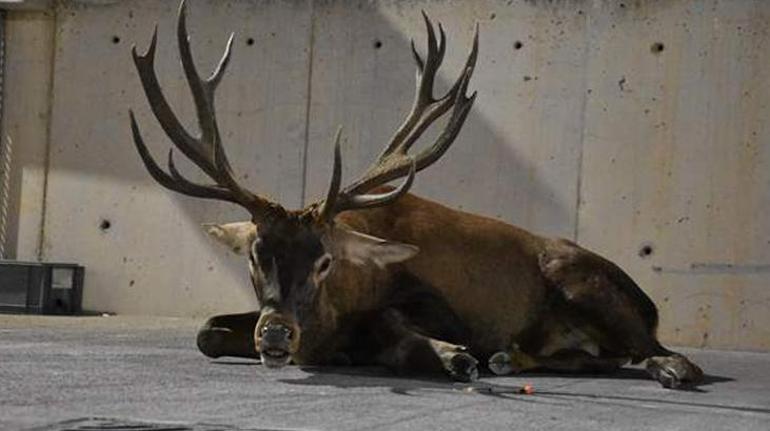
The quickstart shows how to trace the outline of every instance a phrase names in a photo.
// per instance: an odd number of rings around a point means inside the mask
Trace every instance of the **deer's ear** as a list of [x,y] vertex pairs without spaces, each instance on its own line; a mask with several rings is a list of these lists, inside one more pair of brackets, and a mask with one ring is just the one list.
[[219,242],[223,244],[235,253],[244,255],[248,253],[253,242],[256,238],[257,232],[257,225],[249,221],[244,222],[239,222],[224,224],[217,224],[205,223],[202,225],[204,229],[208,234]]
[[413,245],[390,241],[343,228],[334,227],[325,239],[328,248],[336,258],[347,260],[359,266],[370,262],[382,268],[388,264],[401,262],[414,256],[419,252],[419,248]]

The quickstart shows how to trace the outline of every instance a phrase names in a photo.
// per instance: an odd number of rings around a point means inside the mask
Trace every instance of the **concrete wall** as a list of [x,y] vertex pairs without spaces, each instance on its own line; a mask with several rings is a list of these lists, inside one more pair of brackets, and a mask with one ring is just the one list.
[[[331,157],[330,138],[338,123],[345,125],[344,170],[350,176],[364,169],[387,140],[411,104],[414,68],[408,46],[410,36],[425,44],[419,10],[424,9],[448,31],[450,48],[438,82],[443,89],[453,82],[468,50],[476,21],[481,25],[481,53],[472,86],[480,96],[457,142],[442,161],[418,177],[414,191],[459,208],[494,216],[544,234],[568,237],[615,260],[639,282],[661,307],[661,335],[666,342],[710,347],[770,350],[770,220],[763,215],[770,209],[770,129],[763,120],[770,117],[770,57],[764,53],[769,41],[770,3],[762,1],[394,1],[237,1],[191,0],[188,23],[200,70],[209,70],[218,59],[229,31],[236,31],[233,61],[219,93],[218,115],[230,157],[246,183],[294,208],[321,196],[328,181]],[[80,261],[87,266],[86,308],[138,314],[201,315],[254,308],[243,262],[206,239],[198,227],[200,222],[240,220],[245,214],[225,204],[199,201],[169,193],[150,180],[132,147],[126,112],[132,106],[155,155],[163,156],[168,143],[151,116],[130,60],[129,46],[146,47],[154,24],[159,22],[158,75],[174,108],[192,125],[193,114],[173,42],[176,1],[64,1],[36,12],[9,11],[5,130],[29,153],[16,163],[18,257]]]

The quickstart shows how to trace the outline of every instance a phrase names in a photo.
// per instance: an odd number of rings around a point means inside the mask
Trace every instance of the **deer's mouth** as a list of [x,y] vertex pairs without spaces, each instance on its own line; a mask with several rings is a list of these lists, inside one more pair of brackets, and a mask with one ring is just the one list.
[[279,368],[287,365],[290,359],[290,355],[288,351],[283,350],[279,349],[267,349],[260,352],[261,359],[263,364],[269,368]]

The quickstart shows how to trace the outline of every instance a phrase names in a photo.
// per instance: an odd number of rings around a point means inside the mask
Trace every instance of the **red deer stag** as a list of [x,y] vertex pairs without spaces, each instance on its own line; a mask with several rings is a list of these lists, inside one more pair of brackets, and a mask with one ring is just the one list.
[[[211,317],[197,335],[198,348],[209,357],[231,356],[260,358],[265,367],[281,367],[292,361],[296,364],[382,364],[399,372],[418,373],[444,372],[460,382],[477,379],[480,359],[497,375],[539,368],[568,371],[617,369],[626,363],[646,360],[646,371],[668,388],[696,384],[703,372],[688,359],[663,347],[656,339],[657,313],[655,305],[622,270],[611,262],[566,240],[545,238],[497,220],[458,211],[407,193],[417,173],[437,161],[455,140],[475,99],[466,92],[477,57],[478,31],[459,78],[442,98],[433,96],[433,85],[446,50],[444,30],[438,26],[438,41],[431,21],[425,16],[428,44],[425,59],[411,46],[417,66],[417,87],[413,108],[377,160],[363,176],[343,188],[341,182],[340,130],[335,136],[333,173],[326,198],[299,210],[290,210],[242,187],[233,174],[222,144],[216,120],[214,94],[229,61],[232,35],[218,67],[208,79],[201,79],[194,65],[187,34],[184,1],[179,10],[177,34],[181,60],[197,113],[200,137],[185,131],[164,97],[154,71],[157,32],[144,56],[132,53],[150,108],[173,144],[213,180],[212,184],[193,183],[180,174],[169,151],[167,172],[160,168],[147,149],[132,112],[130,118],[135,145],[150,175],[165,188],[191,196],[237,203],[251,213],[251,221],[207,226],[208,232],[233,250],[248,256],[252,283],[261,308],[257,312]],[[407,152],[431,124],[448,112],[450,117],[433,145],[413,156]],[[394,189],[383,184],[403,178],[403,183]]]

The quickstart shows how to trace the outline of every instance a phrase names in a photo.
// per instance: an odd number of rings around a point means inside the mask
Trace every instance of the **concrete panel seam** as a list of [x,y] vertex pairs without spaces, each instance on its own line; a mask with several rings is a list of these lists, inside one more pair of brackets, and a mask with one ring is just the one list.
[[0,259],[7,259],[6,251],[8,214],[10,183],[10,179],[12,143],[10,138],[4,138],[2,124],[3,126],[4,88],[5,56],[5,19],[6,15],[5,11],[0,10]]
[[[0,259],[9,259],[9,254],[7,253],[8,239],[10,195],[10,187],[12,164],[12,159],[13,143],[10,137],[2,138],[2,134],[0,131],[0,170],[0,201]],[[0,123],[2,120],[2,106],[0,106]],[[0,94],[2,91],[2,82],[0,82]],[[0,71],[2,67],[2,60],[0,60]],[[5,142],[4,146],[1,142]]]
[[580,135],[578,140],[577,169],[575,196],[575,209],[573,235],[573,241],[579,242],[580,213],[582,202],[583,162],[584,144],[587,131],[587,118],[588,84],[589,78],[588,67],[591,42],[592,38],[591,33],[591,26],[590,13],[584,14],[585,24],[585,38],[583,50],[583,93],[581,98],[580,115]]
[[48,104],[46,112],[45,145],[45,151],[43,169],[43,183],[39,232],[37,250],[37,261],[43,261],[45,257],[44,249],[45,243],[45,234],[49,180],[51,153],[52,145],[51,141],[52,137],[51,130],[52,130],[53,110],[55,93],[54,89],[55,83],[55,78],[57,43],[57,26],[59,17],[58,8],[55,8],[53,13],[54,23],[53,22],[54,30],[51,36],[50,45],[52,49],[49,64],[48,93]]
[[308,170],[308,159],[310,127],[310,118],[312,98],[313,65],[314,57],[315,33],[315,0],[310,0],[310,21],[308,39],[307,82],[306,91],[305,124],[301,172],[300,205],[304,208],[307,199],[306,195]]

